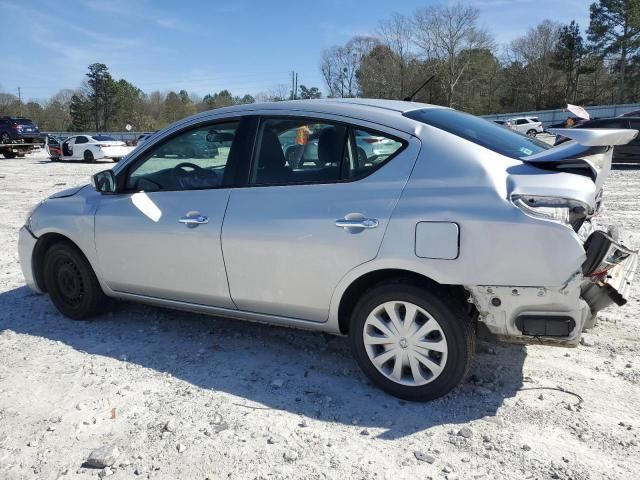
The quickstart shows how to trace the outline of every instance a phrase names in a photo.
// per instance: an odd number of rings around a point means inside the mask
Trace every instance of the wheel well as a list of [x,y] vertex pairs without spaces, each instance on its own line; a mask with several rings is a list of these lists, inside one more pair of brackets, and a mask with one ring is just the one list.
[[41,291],[46,293],[44,278],[44,261],[46,253],[52,245],[63,242],[71,244],[74,247],[82,254],[82,251],[75,243],[66,236],[56,233],[48,233],[41,236],[36,243],[33,253],[33,267],[34,279],[38,287]]
[[466,302],[466,294],[464,288],[460,286],[446,285],[439,284],[430,278],[412,271],[397,269],[384,269],[367,273],[354,281],[345,291],[340,301],[338,312],[339,327],[342,334],[347,334],[349,330],[349,324],[352,313],[358,301],[365,291],[381,283],[406,283],[433,290],[448,290],[450,294],[462,301]]

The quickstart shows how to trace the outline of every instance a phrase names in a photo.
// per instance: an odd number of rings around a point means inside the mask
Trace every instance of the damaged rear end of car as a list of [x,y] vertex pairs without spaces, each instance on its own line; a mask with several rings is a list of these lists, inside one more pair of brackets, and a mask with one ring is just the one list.
[[[614,146],[627,144],[639,134],[637,130],[579,130],[559,129],[552,132],[570,138],[570,141],[546,150],[519,158],[527,165],[539,169],[541,173],[516,171],[509,175],[508,197],[511,203],[527,216],[540,221],[561,224],[570,229],[572,238],[565,236],[567,242],[578,242],[582,247],[580,263],[561,286],[519,286],[487,285],[466,287],[470,294],[469,300],[478,310],[479,330],[501,341],[568,346],[574,346],[579,343],[582,331],[595,327],[598,312],[611,305],[623,306],[627,302],[637,262],[637,251],[630,245],[621,225],[599,226],[598,219],[604,204],[604,182],[610,171]],[[576,259],[566,259],[575,264]]]

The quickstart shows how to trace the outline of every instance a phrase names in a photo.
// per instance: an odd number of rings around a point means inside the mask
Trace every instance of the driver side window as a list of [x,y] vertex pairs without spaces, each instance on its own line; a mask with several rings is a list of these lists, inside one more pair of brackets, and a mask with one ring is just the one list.
[[225,171],[239,121],[202,126],[183,132],[152,148],[145,156],[143,161],[136,164],[129,173],[125,185],[127,191],[173,191],[218,188],[222,186]]

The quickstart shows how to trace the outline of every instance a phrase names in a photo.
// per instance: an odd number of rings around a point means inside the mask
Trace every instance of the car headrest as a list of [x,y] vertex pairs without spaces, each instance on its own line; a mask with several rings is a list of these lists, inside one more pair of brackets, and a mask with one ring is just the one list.
[[340,162],[345,142],[346,131],[346,127],[338,126],[334,126],[330,127],[326,127],[321,131],[318,142],[318,158],[323,163],[331,163]]
[[286,161],[281,144],[276,134],[271,129],[265,129],[263,133],[260,151],[260,156],[258,164],[261,168],[268,169],[275,169],[285,167]]

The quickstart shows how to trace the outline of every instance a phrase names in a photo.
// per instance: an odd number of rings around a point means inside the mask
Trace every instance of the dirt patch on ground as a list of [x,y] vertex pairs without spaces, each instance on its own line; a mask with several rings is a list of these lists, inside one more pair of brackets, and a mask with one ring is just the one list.
[[[483,478],[634,479],[640,478],[640,328],[640,304],[635,287],[629,305],[604,311],[599,324],[578,349],[481,344],[471,379],[447,397],[425,405],[401,402],[370,386],[349,354],[344,340],[312,333],[120,303],[115,303],[109,313],[92,322],[76,322],[60,317],[47,298],[35,295],[25,288],[16,251],[17,233],[29,208],[50,193],[87,181],[89,175],[110,165],[51,163],[37,157],[0,161],[0,437],[0,479],[128,478],[179,479],[349,479]],[[624,224],[640,240],[640,169],[627,168],[612,171],[605,194],[606,209],[600,223]],[[92,450],[108,447],[90,457]]]

